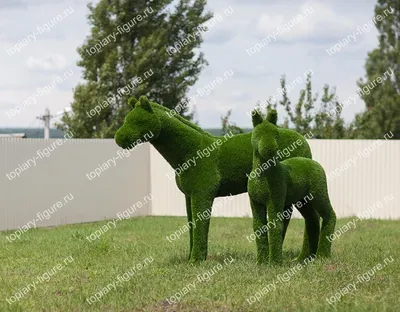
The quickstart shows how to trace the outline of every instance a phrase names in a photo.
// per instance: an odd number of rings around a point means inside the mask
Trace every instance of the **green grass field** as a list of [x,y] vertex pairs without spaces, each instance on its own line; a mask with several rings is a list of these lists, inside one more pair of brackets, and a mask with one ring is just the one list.
[[[284,246],[285,263],[279,267],[259,266],[255,264],[256,247],[254,242],[250,242],[245,238],[252,233],[252,220],[248,218],[211,218],[208,261],[192,266],[186,262],[188,254],[188,232],[184,233],[180,239],[170,242],[165,237],[186,225],[186,217],[140,217],[118,222],[98,239],[89,242],[86,237],[108,222],[101,222],[42,229],[32,229],[13,242],[7,242],[6,237],[12,231],[0,233],[0,260],[1,266],[0,311],[332,311],[400,311],[400,221],[362,220],[333,242],[333,255],[331,259],[298,266],[290,260],[301,250],[304,220],[292,220]],[[337,222],[337,230],[352,219],[342,219]],[[334,299],[335,293],[341,299],[330,305],[325,298]]]

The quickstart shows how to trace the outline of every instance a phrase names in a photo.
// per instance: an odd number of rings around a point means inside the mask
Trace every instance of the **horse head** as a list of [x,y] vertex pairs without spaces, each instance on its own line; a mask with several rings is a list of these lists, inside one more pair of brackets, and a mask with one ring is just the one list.
[[154,113],[150,102],[146,96],[140,96],[139,100],[133,97],[130,98],[128,102],[132,109],[125,118],[124,123],[120,129],[118,129],[115,135],[115,141],[121,148],[128,149],[133,147],[138,143],[154,141],[159,136],[161,129],[161,122],[158,116]]

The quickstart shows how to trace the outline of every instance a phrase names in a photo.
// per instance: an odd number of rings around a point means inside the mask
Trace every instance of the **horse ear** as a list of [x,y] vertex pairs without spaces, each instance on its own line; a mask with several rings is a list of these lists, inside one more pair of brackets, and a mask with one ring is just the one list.
[[267,115],[266,120],[275,125],[277,125],[277,111],[274,109],[270,109],[272,110],[269,110]]
[[131,106],[132,109],[134,109],[136,104],[138,101],[135,97],[130,97],[128,101],[128,105]]
[[153,112],[150,102],[146,96],[140,96],[139,100],[139,104],[138,105],[142,108],[150,112]]
[[260,113],[257,109],[254,109],[252,112],[252,118],[253,126],[255,127],[260,124],[262,123],[263,119]]

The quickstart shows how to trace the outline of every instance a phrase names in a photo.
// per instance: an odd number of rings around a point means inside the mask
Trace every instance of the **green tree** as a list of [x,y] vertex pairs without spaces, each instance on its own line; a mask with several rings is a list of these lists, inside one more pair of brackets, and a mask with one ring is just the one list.
[[[292,125],[296,131],[304,135],[311,132],[315,138],[324,139],[336,139],[349,138],[349,128],[346,128],[344,121],[341,116],[343,107],[339,101],[335,88],[331,88],[328,84],[324,85],[321,99],[318,106],[319,93],[313,95],[311,73],[308,73],[306,77],[306,84],[304,89],[300,90],[299,98],[294,108],[288,96],[290,90],[286,84],[286,79],[285,75],[282,76],[280,82],[281,87],[279,92],[282,97],[278,103],[275,98],[271,97],[264,103],[258,100],[256,108],[265,120],[269,113],[275,111],[277,107],[277,103],[285,108],[286,113],[282,127],[288,128]],[[235,124],[228,121],[231,115],[231,110],[229,110],[226,115],[221,117],[222,125],[222,131],[224,134],[230,131],[234,133],[241,133],[244,131]]]
[[315,138],[326,139],[341,139],[347,137],[344,121],[341,117],[342,107],[338,101],[335,88],[330,89],[329,85],[325,84],[323,88],[323,93],[321,99],[321,103],[319,111],[315,114],[314,119],[314,125],[312,128],[312,132]]
[[292,104],[288,97],[288,92],[286,84],[286,78],[283,74],[280,81],[281,85],[282,99],[279,103],[284,107],[287,114],[285,124],[287,127],[290,121],[294,126],[296,131],[304,134],[310,131],[312,120],[313,122],[312,110],[317,99],[317,95],[313,98],[312,91],[311,74],[308,72],[306,80],[306,85],[305,89],[301,90],[299,99],[296,105],[293,110]]
[[354,132],[352,137],[359,138],[368,138],[366,139],[381,138],[386,133],[390,131],[394,134],[394,138],[400,139],[400,33],[400,2],[397,0],[378,0],[375,10],[375,16],[376,26],[379,33],[379,46],[368,54],[365,66],[366,74],[365,79],[358,80],[358,85],[362,91],[360,93],[366,105],[366,110],[362,113],[357,115],[352,126]]
[[229,133],[235,134],[244,133],[244,130],[236,125],[235,123],[231,123],[229,120],[231,115],[232,110],[229,110],[226,114],[225,116],[221,116],[222,130],[222,135]]
[[286,78],[282,75],[281,82],[281,88],[282,98],[279,104],[284,107],[287,114],[283,126],[288,128],[291,122],[296,131],[306,135],[311,131],[315,138],[324,139],[338,139],[346,137],[346,130],[343,119],[341,117],[342,107],[338,100],[335,88],[330,88],[329,84],[324,85],[321,99],[317,109],[317,106],[319,97],[318,92],[313,96],[311,74],[307,73],[305,89],[300,90],[300,94],[297,103],[293,109],[292,103],[288,97],[288,89],[286,85]]
[[88,20],[92,30],[81,47],[77,48],[81,58],[77,65],[83,68],[84,82],[77,85],[74,91],[71,113],[63,115],[58,128],[72,131],[75,137],[88,138],[112,138],[115,132],[123,123],[124,118],[129,109],[127,102],[130,96],[146,95],[154,101],[174,110],[190,120],[188,112],[186,92],[195,84],[201,71],[207,64],[203,54],[196,51],[203,41],[202,34],[210,29],[206,25],[212,14],[205,11],[206,0],[180,0],[172,11],[172,0],[139,0],[135,1],[115,0],[100,0],[96,5],[88,4],[89,12]]

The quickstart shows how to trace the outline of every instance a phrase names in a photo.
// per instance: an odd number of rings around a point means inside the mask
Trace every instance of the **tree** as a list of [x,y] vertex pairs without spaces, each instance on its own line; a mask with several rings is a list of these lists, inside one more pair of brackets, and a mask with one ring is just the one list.
[[312,120],[313,122],[313,117],[311,114],[312,109],[314,108],[314,104],[317,99],[316,97],[313,97],[312,93],[311,74],[308,72],[306,80],[306,88],[300,91],[300,96],[293,113],[292,104],[287,95],[286,78],[284,75],[281,78],[281,85],[282,99],[279,103],[284,107],[287,114],[285,123],[287,127],[290,121],[295,127],[295,130],[300,133],[304,134],[310,131],[311,125]]
[[361,91],[359,92],[366,105],[366,111],[357,115],[352,126],[354,130],[353,137],[370,139],[375,138],[381,138],[386,133],[391,131],[396,139],[400,138],[400,29],[400,2],[397,0],[378,0],[375,10],[375,16],[376,26],[379,33],[379,46],[368,54],[365,66],[366,72],[366,79],[359,79],[358,84]]
[[342,107],[338,101],[335,88],[330,89],[329,85],[325,84],[323,88],[323,94],[321,98],[321,102],[320,109],[313,118],[315,122],[312,132],[315,138],[324,139],[341,139],[347,137],[344,121],[341,117]]
[[[312,89],[311,74],[307,72],[306,81],[306,85],[304,89],[300,90],[300,95],[296,105],[293,110],[293,106],[288,96],[290,89],[286,84],[286,80],[285,75],[282,75],[280,82],[281,87],[279,92],[282,97],[278,104],[284,107],[286,114],[282,127],[289,128],[292,124],[295,130],[304,135],[311,132],[314,138],[323,139],[335,139],[348,138],[350,136],[341,115],[343,105],[339,103],[335,88],[330,88],[329,84],[324,85],[320,104],[317,111],[316,106],[319,96],[318,94],[313,95]],[[263,119],[276,119],[276,114],[277,102],[275,97],[270,97],[264,103],[257,101],[257,110]],[[229,110],[225,117],[221,117],[223,134],[231,131],[234,133],[243,133],[243,130],[234,124],[229,122],[231,111]]]
[[85,82],[78,84],[74,91],[71,114],[64,114],[58,128],[72,131],[75,137],[86,138],[111,138],[123,122],[125,116],[130,109],[127,103],[130,96],[146,95],[154,101],[171,109],[176,109],[177,113],[189,119],[187,91],[196,82],[201,71],[207,64],[203,54],[195,51],[203,41],[202,34],[210,29],[205,25],[213,14],[204,12],[206,0],[180,0],[172,12],[170,8],[173,0],[139,0],[135,1],[113,0],[100,0],[97,5],[89,4],[90,13],[88,17],[92,31],[78,51],[81,59],[77,64],[83,68],[83,77]]
[[221,116],[222,130],[222,135],[229,134],[227,133],[237,134],[244,133],[244,130],[237,126],[236,123],[231,123],[229,120],[232,110],[229,110],[225,116]]
[[291,122],[294,126],[296,131],[306,135],[311,131],[315,138],[324,139],[338,139],[346,137],[346,131],[343,119],[341,117],[342,107],[338,100],[335,88],[331,88],[328,84],[324,84],[323,91],[318,110],[316,110],[316,105],[319,97],[318,92],[313,96],[311,76],[309,72],[306,77],[306,83],[305,88],[300,91],[299,98],[296,105],[293,110],[292,104],[288,97],[288,90],[286,86],[286,78],[282,75],[281,82],[281,88],[282,98],[279,104],[284,107],[287,114],[285,118],[284,127],[288,127]]

